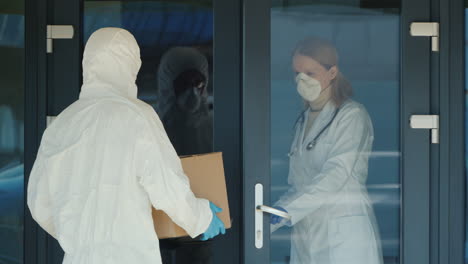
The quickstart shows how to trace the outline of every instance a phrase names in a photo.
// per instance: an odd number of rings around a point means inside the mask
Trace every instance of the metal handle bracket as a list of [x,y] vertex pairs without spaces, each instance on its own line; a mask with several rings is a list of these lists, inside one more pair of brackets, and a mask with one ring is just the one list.
[[259,211],[263,211],[262,212],[271,214],[279,216],[288,220],[292,219],[291,218],[291,216],[287,213],[283,211],[276,209],[275,208],[264,205],[259,205],[255,208]]

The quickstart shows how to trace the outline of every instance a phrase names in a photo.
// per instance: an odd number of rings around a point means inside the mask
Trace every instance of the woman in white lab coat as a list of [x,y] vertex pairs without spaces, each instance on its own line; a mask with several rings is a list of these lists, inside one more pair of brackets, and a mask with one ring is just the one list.
[[364,106],[350,99],[353,89],[338,68],[338,53],[331,43],[315,38],[309,38],[300,42],[296,47],[293,58],[293,67],[296,73],[297,90],[306,103],[306,109],[297,122],[295,135],[290,154],[290,168],[288,181],[292,188],[276,202],[276,208],[287,212],[291,216],[290,220],[272,217],[273,230],[285,224],[292,226],[291,263],[314,264],[382,264],[382,260],[378,230],[370,200],[367,193],[366,182],[368,171],[368,160],[374,138],[372,122]]

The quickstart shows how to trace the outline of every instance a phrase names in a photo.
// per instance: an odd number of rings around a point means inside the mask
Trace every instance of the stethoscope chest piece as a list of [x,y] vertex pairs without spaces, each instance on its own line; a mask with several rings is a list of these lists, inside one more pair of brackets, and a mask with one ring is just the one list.
[[315,147],[316,143],[316,140],[314,140],[308,144],[306,148],[309,152],[311,150]]

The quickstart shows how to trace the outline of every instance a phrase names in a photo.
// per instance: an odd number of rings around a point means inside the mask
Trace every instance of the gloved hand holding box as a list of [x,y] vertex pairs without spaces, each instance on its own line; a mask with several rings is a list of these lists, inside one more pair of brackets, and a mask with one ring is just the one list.
[[[181,157],[181,160],[184,171],[189,178],[192,191],[197,197],[206,199],[212,202],[222,209],[222,212],[217,215],[222,220],[225,225],[226,229],[230,228],[231,224],[228,201],[224,169],[222,157],[222,153],[211,153],[209,154],[205,154]],[[163,211],[155,210],[153,208],[153,217],[155,229],[160,239],[184,237],[189,235],[181,228],[174,223],[172,221]]]

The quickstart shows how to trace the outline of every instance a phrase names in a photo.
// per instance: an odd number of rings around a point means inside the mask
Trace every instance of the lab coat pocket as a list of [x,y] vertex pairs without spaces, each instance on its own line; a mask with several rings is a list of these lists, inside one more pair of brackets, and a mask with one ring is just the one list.
[[375,264],[372,249],[372,245],[375,243],[371,225],[368,216],[364,215],[357,215],[353,216],[346,216],[332,219],[329,224],[329,241],[330,245],[329,250],[331,264],[341,264],[345,263],[350,264]]

